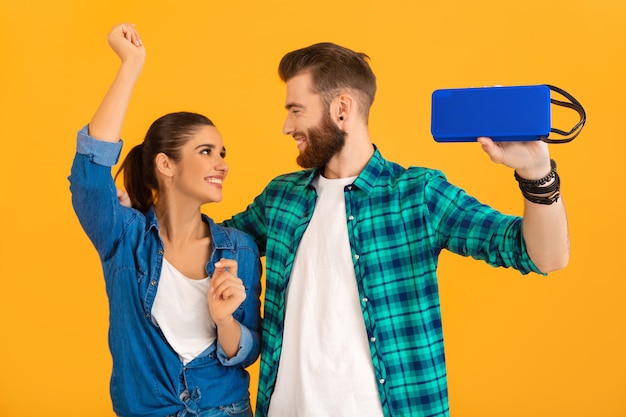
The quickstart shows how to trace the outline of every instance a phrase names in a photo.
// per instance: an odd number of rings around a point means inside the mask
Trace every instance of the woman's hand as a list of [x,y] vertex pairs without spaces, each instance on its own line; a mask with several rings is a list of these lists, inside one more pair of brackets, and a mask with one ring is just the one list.
[[231,321],[234,312],[246,298],[245,288],[241,279],[237,278],[237,264],[236,260],[228,259],[222,259],[215,264],[216,268],[211,280],[208,296],[208,303],[211,316],[218,327]]
[[133,60],[142,63],[145,61],[145,50],[140,36],[134,24],[122,23],[113,27],[107,38],[109,45],[120,58],[123,63]]

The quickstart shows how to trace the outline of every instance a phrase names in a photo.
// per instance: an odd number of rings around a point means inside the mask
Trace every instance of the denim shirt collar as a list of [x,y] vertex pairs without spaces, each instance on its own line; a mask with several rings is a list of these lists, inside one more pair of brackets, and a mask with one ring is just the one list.
[[217,249],[232,250],[236,249],[234,243],[230,234],[228,234],[224,228],[217,225],[215,223],[211,218],[204,214],[202,214],[202,218],[205,223],[207,223],[210,227],[211,234],[214,248]]
[[[234,250],[235,245],[230,235],[221,227],[215,224],[215,222],[209,217],[203,213],[201,214],[203,222],[209,225],[214,249]],[[146,234],[149,233],[153,229],[158,233],[160,231],[157,218],[153,206],[145,213],[146,223]]]

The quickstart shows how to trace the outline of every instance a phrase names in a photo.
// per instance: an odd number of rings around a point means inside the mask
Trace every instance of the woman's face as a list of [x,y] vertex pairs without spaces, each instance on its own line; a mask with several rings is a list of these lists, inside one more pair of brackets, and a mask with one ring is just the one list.
[[172,187],[170,191],[175,192],[178,197],[195,201],[201,204],[213,202],[218,202],[222,200],[222,185],[228,171],[228,166],[224,159],[225,155],[225,148],[219,131],[213,126],[202,125],[183,146],[180,153],[181,157],[178,162],[173,163]]

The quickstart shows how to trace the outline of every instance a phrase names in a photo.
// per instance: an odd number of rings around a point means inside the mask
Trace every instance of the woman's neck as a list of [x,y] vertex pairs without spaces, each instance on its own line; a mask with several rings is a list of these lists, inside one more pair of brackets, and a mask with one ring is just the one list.
[[162,239],[177,247],[186,245],[195,241],[205,239],[210,236],[209,226],[202,221],[202,216],[199,207],[195,208],[182,207],[163,202],[155,204],[155,212],[159,225]]
[[203,222],[199,206],[192,210],[173,205],[157,204],[155,210],[160,229],[161,238],[164,246],[164,255],[168,262],[185,276],[192,279],[202,279],[207,277],[206,264],[210,258],[212,242],[209,224]]

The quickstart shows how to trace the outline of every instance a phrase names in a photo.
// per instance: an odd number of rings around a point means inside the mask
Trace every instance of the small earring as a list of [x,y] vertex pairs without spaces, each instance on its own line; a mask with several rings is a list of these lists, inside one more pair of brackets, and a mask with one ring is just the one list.
[[341,115],[339,118],[340,121],[343,121],[344,119],[343,115],[342,117]]

